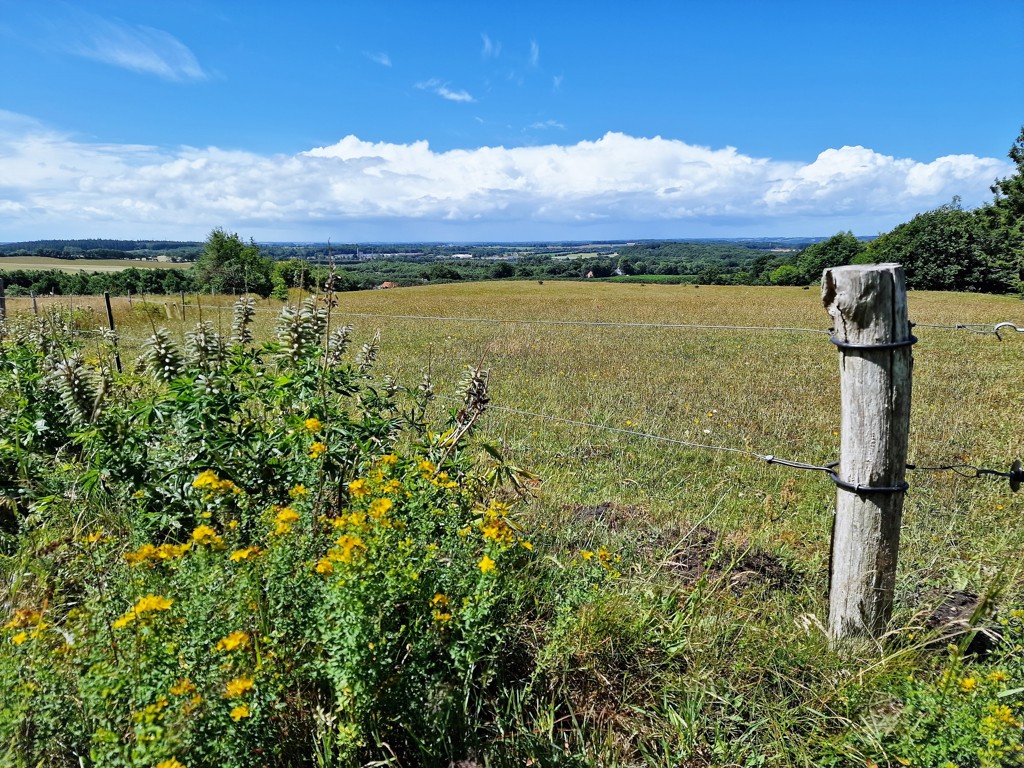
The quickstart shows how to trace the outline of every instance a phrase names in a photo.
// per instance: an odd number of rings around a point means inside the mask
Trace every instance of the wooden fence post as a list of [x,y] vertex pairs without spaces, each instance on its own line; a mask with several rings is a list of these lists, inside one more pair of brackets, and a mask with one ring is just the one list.
[[33,290],[30,295],[31,295],[32,305],[34,316],[38,317],[39,313],[36,294]]
[[183,289],[180,293],[181,303],[181,318],[184,323],[185,317],[185,308],[186,304],[185,297],[185,293]]
[[6,320],[6,300],[4,286],[4,282],[2,278],[0,278],[0,321]]
[[122,364],[118,349],[115,324],[111,304],[109,291],[105,291],[103,295],[104,299],[109,329],[114,334],[113,341],[113,346],[115,358],[115,363],[118,373],[123,373]]
[[840,350],[841,399],[841,458],[833,479],[837,481],[837,499],[830,560],[829,631],[833,641],[855,636],[881,637],[891,616],[905,484],[911,397],[912,337],[908,318],[905,276],[901,266],[894,264],[844,266],[824,271],[822,282],[822,300],[833,321],[833,341]]

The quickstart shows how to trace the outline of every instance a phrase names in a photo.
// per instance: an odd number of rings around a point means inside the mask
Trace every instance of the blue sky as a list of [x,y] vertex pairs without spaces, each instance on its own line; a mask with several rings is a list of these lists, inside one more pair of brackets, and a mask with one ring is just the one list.
[[202,238],[216,225],[263,240],[486,240],[826,235],[845,229],[870,236],[959,195],[967,206],[988,200],[991,181],[1011,171],[1005,155],[1024,122],[1024,90],[1014,85],[1024,67],[1024,2],[795,2],[458,2],[48,2],[0,1],[0,240],[84,236]]

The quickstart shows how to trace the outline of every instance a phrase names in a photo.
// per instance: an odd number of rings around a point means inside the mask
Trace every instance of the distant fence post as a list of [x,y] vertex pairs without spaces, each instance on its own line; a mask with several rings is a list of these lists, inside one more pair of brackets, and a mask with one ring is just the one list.
[[38,317],[39,312],[38,310],[38,306],[36,293],[33,290],[30,295],[31,295],[32,305],[34,316]]
[[183,322],[186,316],[185,313],[185,309],[186,303],[184,290],[180,291],[181,305],[181,318]]
[[0,278],[0,321],[5,320],[6,318],[6,300],[4,286],[4,282],[2,278]]
[[122,364],[118,349],[115,324],[111,304],[109,290],[103,293],[109,329],[114,335],[113,340],[113,346],[115,358],[115,363],[118,373],[123,373]]
[[824,271],[822,282],[822,300],[833,321],[833,341],[840,350],[841,406],[841,457],[835,475],[837,495],[830,564],[829,633],[833,640],[865,635],[876,638],[882,635],[891,616],[904,494],[911,397],[912,337],[908,318],[905,276],[901,266],[894,264],[844,266]]

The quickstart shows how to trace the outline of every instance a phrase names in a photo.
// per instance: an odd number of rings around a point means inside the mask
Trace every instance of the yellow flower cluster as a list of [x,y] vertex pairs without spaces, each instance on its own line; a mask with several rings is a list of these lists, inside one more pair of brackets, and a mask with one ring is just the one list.
[[393,504],[392,500],[388,498],[376,498],[369,505],[368,513],[370,517],[377,521],[381,521],[392,508]]
[[448,610],[449,604],[449,599],[444,593],[437,593],[430,601],[434,621],[440,623],[446,623],[452,619],[452,613]]
[[225,479],[221,479],[213,470],[205,470],[198,475],[192,484],[193,487],[201,490],[205,490],[211,493],[223,493],[232,492],[239,495],[242,491],[232,481]]
[[139,549],[124,554],[124,559],[133,567],[140,565],[151,566],[157,562],[168,562],[182,557],[191,547],[191,543],[187,542],[182,544],[167,543],[157,546],[150,544],[143,544]]
[[485,554],[478,564],[480,571],[485,574],[496,570],[496,563],[492,558]]
[[306,487],[302,484],[298,484],[289,490],[289,496],[294,499],[302,497],[308,495],[308,491]]
[[458,487],[458,483],[450,478],[449,474],[446,472],[440,472],[435,476],[431,476],[430,479],[431,483],[437,487],[445,489],[452,489]]
[[245,703],[234,706],[230,713],[230,717],[236,722],[251,715],[251,710]]
[[366,479],[359,478],[349,483],[347,487],[350,495],[357,500],[368,495],[370,491]]
[[192,534],[192,539],[195,544],[200,545],[204,545],[219,549],[224,547],[224,541],[216,532],[213,528],[205,524],[201,524],[195,528]]
[[42,616],[40,611],[32,609],[17,609],[11,619],[4,625],[4,629],[19,629],[40,624]]
[[313,443],[310,447],[309,457],[313,459],[318,459],[327,451],[327,447],[325,443],[318,441]]
[[113,627],[119,629],[141,617],[146,613],[169,610],[174,601],[161,596],[153,595],[149,595],[139,599],[133,608],[128,611],[119,618],[113,622]]
[[170,692],[172,695],[179,696],[190,695],[196,691],[196,687],[188,677],[181,679],[170,688]]
[[276,511],[274,521],[275,525],[274,532],[277,535],[283,535],[289,533],[292,528],[292,524],[299,520],[299,516],[297,512],[290,507],[275,507]]
[[243,677],[237,677],[228,681],[226,685],[224,698],[238,698],[246,693],[254,687],[254,682],[251,678]]
[[322,422],[314,417],[310,417],[312,418],[307,418],[304,422],[304,427],[310,432],[314,433],[319,431],[322,427]]
[[156,764],[155,768],[186,768],[186,766],[176,759],[172,757],[172,758],[160,762]]
[[418,467],[422,475],[426,477],[432,476],[436,470],[436,465],[428,459],[423,459],[418,462]]
[[356,554],[361,550],[365,550],[365,545],[361,537],[344,534],[335,542],[335,546],[330,549],[325,556],[318,561],[315,567],[316,572],[322,575],[331,575],[334,571],[334,563],[338,562],[348,564],[352,562]]
[[215,647],[217,651],[231,652],[240,648],[244,648],[248,646],[250,641],[250,637],[245,631],[234,631],[220,640]]
[[230,561],[237,562],[251,560],[263,552],[258,546],[250,546],[234,551],[229,557]]

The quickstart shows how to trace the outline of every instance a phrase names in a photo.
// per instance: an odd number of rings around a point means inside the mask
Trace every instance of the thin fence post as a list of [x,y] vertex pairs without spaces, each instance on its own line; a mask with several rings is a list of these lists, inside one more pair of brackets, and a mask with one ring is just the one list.
[[39,313],[36,294],[34,291],[30,293],[31,296],[33,312],[36,317],[38,317]]
[[908,318],[905,276],[901,266],[894,264],[844,266],[824,271],[822,282],[822,300],[833,321],[833,341],[840,351],[841,407],[841,457],[836,473],[837,495],[830,564],[829,633],[834,641],[857,636],[881,637],[891,617],[904,494],[909,427],[913,339]]
[[133,309],[133,299],[131,289],[127,290],[127,297],[128,301],[129,309]]
[[122,364],[118,349],[115,324],[111,304],[109,291],[105,291],[103,295],[105,304],[109,330],[114,334],[113,339],[113,346],[115,358],[115,363],[118,373],[123,373]]
[[181,305],[181,318],[184,323],[186,317],[185,313],[185,309],[186,303],[184,290],[180,291]]
[[6,320],[6,299],[4,286],[4,282],[2,278],[0,278],[0,321]]

